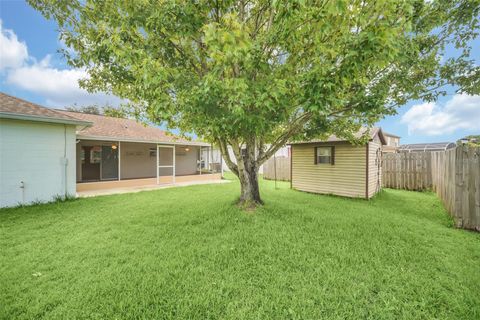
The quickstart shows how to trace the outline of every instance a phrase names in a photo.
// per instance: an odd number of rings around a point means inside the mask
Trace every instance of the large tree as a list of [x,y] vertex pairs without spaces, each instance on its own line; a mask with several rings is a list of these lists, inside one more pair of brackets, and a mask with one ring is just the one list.
[[[29,0],[31,5],[58,23],[62,39],[72,49],[64,52],[71,66],[87,69],[89,76],[81,84],[90,91],[107,91],[129,100],[136,108],[140,106],[151,121],[162,122],[186,132],[194,132],[219,146],[230,169],[239,177],[241,184],[241,202],[256,204],[261,202],[258,184],[258,167],[289,140],[306,139],[334,134],[351,140],[360,126],[370,126],[411,99],[435,100],[443,92],[446,85],[453,85],[458,91],[479,94],[479,68],[471,57],[471,40],[477,37],[479,28],[479,0],[351,0],[290,0],[286,1],[270,0],[122,0]],[[454,56],[447,58],[444,54],[447,47],[454,51]],[[228,156],[227,146],[232,147],[236,162]]]

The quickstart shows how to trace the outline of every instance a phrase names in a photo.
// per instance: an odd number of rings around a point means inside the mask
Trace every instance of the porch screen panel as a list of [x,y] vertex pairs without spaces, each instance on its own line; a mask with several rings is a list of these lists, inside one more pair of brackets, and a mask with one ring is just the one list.
[[175,163],[174,154],[175,150],[173,146],[160,146],[160,144],[157,148],[157,184],[167,183],[175,183],[175,168],[174,170]]
[[102,146],[101,159],[101,180],[109,180],[118,179],[118,149],[115,144],[112,146]]

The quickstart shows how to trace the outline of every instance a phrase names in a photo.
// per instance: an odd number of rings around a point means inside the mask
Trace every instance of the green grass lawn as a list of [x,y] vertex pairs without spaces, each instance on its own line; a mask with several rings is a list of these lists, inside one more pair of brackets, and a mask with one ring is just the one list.
[[275,190],[272,182],[262,182],[261,189],[266,205],[255,212],[242,212],[234,205],[239,189],[238,183],[195,186],[93,198],[0,211],[0,319],[165,319],[334,319],[357,318],[389,319],[480,319],[480,234],[455,229],[438,199],[434,194],[386,190],[370,201],[315,195],[290,190],[288,183],[279,183],[280,190]]

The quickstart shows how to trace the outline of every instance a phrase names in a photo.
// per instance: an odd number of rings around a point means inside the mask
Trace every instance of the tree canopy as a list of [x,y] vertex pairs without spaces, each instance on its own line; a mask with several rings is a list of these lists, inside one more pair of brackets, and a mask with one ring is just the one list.
[[68,111],[78,112],[82,113],[98,115],[102,115],[119,118],[123,118],[127,117],[127,111],[120,107],[114,107],[108,104],[103,106],[96,105],[76,106],[78,105],[69,106],[65,108]]
[[[434,100],[445,91],[445,85],[454,86],[459,93],[480,94],[480,70],[472,56],[470,42],[479,35],[479,0],[317,0],[294,0],[288,1],[266,0],[197,0],[129,1],[29,0],[31,5],[58,22],[63,41],[73,50],[63,52],[72,66],[86,69],[89,77],[81,82],[90,91],[106,91],[127,99],[154,122],[165,122],[171,127],[196,134],[219,145],[230,168],[247,184],[254,180],[259,166],[289,140],[302,140],[334,134],[354,141],[354,133],[362,126],[371,126],[386,115],[395,113],[396,108],[412,99]],[[226,152],[227,146],[232,146],[236,160],[231,159]],[[446,48],[453,48],[455,56],[445,57]]]

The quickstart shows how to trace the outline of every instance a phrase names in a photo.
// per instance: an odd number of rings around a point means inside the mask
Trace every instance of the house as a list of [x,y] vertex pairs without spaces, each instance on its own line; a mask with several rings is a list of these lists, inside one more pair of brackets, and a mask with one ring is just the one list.
[[[303,142],[290,143],[291,147],[291,187],[297,190],[322,194],[332,194],[342,196],[360,198],[371,198],[381,189],[381,162],[382,146],[386,145],[386,140],[381,128],[373,128],[368,131],[369,141],[367,145],[354,145],[347,141],[333,135],[325,140],[315,140]],[[368,130],[363,128],[355,135],[359,138]]]
[[456,147],[456,144],[451,142],[441,142],[437,143],[428,143],[406,144],[402,145],[398,148],[398,152],[425,152],[440,151],[444,151]]
[[400,137],[391,133],[383,132],[384,135],[386,140],[386,145],[383,146],[382,151],[382,152],[387,153],[395,153],[397,152],[400,145]]
[[220,153],[208,143],[180,138],[155,127],[143,125],[134,120],[50,109],[0,92],[0,207],[31,203],[37,201],[50,201],[56,197],[72,196],[80,192],[117,188],[145,186],[221,179],[222,162]]

